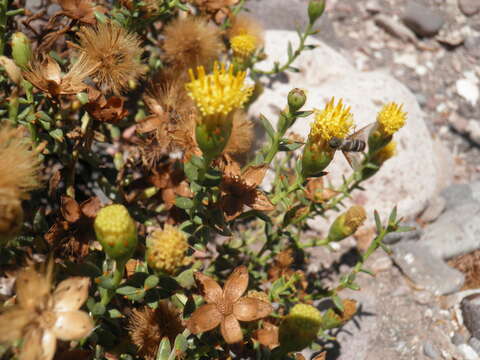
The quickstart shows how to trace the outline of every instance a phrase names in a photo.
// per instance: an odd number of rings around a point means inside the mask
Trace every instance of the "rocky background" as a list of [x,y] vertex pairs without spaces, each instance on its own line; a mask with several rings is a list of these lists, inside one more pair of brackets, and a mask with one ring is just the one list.
[[[326,14],[322,19],[319,34],[309,42],[318,47],[302,56],[293,64],[301,69],[301,73],[283,76],[265,84],[266,90],[251,110],[253,116],[262,113],[273,121],[289,89],[297,87],[307,89],[310,107],[322,107],[330,96],[341,97],[351,106],[359,127],[372,121],[376,112],[385,101],[403,102],[409,114],[408,124],[398,135],[400,152],[396,159],[390,160],[377,177],[366,184],[367,191],[354,197],[353,201],[365,205],[368,210],[378,209],[385,216],[395,203],[407,223],[417,229],[404,235],[388,238],[393,254],[377,253],[368,264],[377,274],[375,278],[361,277],[362,291],[342,294],[359,300],[361,306],[358,316],[331,341],[323,344],[330,349],[328,359],[356,360],[433,359],[480,359],[480,181],[480,103],[480,0],[329,0]],[[270,68],[274,60],[284,57],[288,41],[296,42],[295,28],[306,24],[306,0],[250,0],[247,6],[266,26],[266,52],[270,56],[262,67]],[[371,237],[371,230],[368,225],[356,238],[342,243],[335,255],[323,249],[312,250],[312,270],[325,273],[326,278],[333,278],[348,270]],[[339,155],[330,171],[342,174],[349,170],[345,162]],[[304,137],[308,133],[309,123],[298,122],[293,130]],[[324,232],[326,223],[319,219],[311,224],[313,229]]]

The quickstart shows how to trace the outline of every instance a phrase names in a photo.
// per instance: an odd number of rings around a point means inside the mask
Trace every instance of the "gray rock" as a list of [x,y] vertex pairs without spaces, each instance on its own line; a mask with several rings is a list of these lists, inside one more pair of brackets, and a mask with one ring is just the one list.
[[459,351],[463,356],[463,359],[466,360],[479,360],[480,358],[473,348],[470,346],[466,344],[462,344],[457,347]]
[[467,16],[471,16],[477,14],[480,10],[480,1],[476,0],[458,0],[458,5],[463,14]]
[[424,222],[429,223],[434,221],[443,213],[446,208],[446,199],[440,196],[436,196],[429,200],[427,208],[423,211],[420,217],[420,220]]
[[453,208],[454,207],[465,203],[472,202],[473,196],[473,192],[471,186],[468,184],[454,184],[444,189],[441,193],[441,195],[446,201],[445,205],[447,209]]
[[379,14],[375,16],[374,22],[377,26],[383,29],[390,34],[405,41],[410,41],[414,43],[416,42],[416,37],[414,33],[407,27],[403,24],[390,17],[384,14]]
[[470,183],[470,188],[472,192],[472,196],[474,200],[480,202],[480,181],[478,181]]
[[480,203],[474,202],[470,202],[455,207],[442,214],[436,221],[425,228],[422,236],[419,241],[422,245],[429,247],[432,254],[440,258],[449,259],[455,256],[470,252],[480,248]]
[[477,353],[478,355],[480,352],[480,340],[475,337],[471,337],[468,342],[468,345],[472,347]]
[[418,242],[409,241],[405,241],[392,246],[394,262],[400,267],[404,274],[410,278],[415,283],[423,288],[432,292],[436,295],[445,295],[459,290],[462,286],[464,282],[464,275],[455,269],[451,268],[442,261],[442,259],[433,255],[428,247],[423,245]]
[[469,53],[471,55],[478,59],[480,58],[480,36],[474,36],[473,35],[466,37],[466,38],[464,42],[464,46]]
[[411,29],[418,35],[422,37],[431,37],[437,34],[443,25],[444,21],[443,15],[436,11],[419,4],[416,1],[410,0],[407,5],[405,12],[402,19],[407,26]]
[[462,300],[461,305],[463,320],[465,326],[473,337],[480,338],[480,295],[476,294],[477,295],[472,295],[467,297]]
[[[246,6],[262,25],[265,29],[272,30],[290,30],[294,31],[298,28],[303,29],[308,23],[308,16],[307,9],[309,0],[261,0],[259,1],[249,1]],[[342,43],[337,36],[332,22],[325,11],[321,18],[317,20],[315,28],[319,30],[318,34],[314,35],[331,46],[337,48],[341,47]]]
[[466,337],[462,334],[460,333],[456,333],[452,336],[451,341],[453,344],[458,346],[458,345],[466,343],[467,341]]
[[432,342],[428,341],[426,341],[423,345],[423,351],[424,355],[431,359],[438,360],[436,359],[441,359],[441,355],[439,350],[438,349]]
[[369,13],[373,15],[377,14],[381,12],[383,8],[381,4],[380,4],[378,0],[368,0],[365,5],[365,10]]

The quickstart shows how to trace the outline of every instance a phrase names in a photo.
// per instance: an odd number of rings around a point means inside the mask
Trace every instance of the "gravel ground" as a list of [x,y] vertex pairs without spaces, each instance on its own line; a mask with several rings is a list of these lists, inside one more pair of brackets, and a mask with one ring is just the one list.
[[[478,87],[480,75],[480,12],[469,17],[463,14],[456,0],[434,0],[414,1],[425,6],[428,11],[418,14],[427,23],[433,18],[429,12],[439,13],[443,19],[443,23],[438,33],[432,37],[423,37],[413,36],[402,20],[409,2],[405,0],[330,0],[328,4],[328,13],[342,46],[359,69],[368,71],[386,68],[398,79],[404,83],[415,93],[424,112],[433,135],[439,137],[453,154],[455,160],[454,177],[456,182],[467,182],[480,178],[480,111],[478,95]],[[480,7],[480,0],[470,0],[471,6]],[[384,28],[393,25],[395,30],[388,32]]]

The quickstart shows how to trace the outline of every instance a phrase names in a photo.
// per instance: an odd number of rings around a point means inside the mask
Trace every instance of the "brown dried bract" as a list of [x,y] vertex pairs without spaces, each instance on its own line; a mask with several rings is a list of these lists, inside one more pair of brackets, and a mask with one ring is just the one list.
[[89,88],[89,102],[85,106],[86,109],[91,116],[95,119],[99,121],[113,124],[117,124],[128,115],[128,111],[124,107],[124,100],[120,97],[116,96],[112,96],[107,99],[105,97],[102,93],[92,88]]
[[36,359],[51,360],[55,353],[57,339],[65,341],[78,340],[88,335],[93,330],[93,322],[87,313],[79,310],[88,297],[89,278],[83,277],[71,277],[59,283],[55,290],[51,292],[51,284],[53,263],[50,263],[48,269],[45,274],[41,274],[32,267],[23,270],[19,273],[16,281],[17,297],[17,305],[10,308],[0,315],[0,343],[11,343],[18,340],[23,339],[23,345],[21,350],[20,359]]
[[226,342],[230,344],[242,342],[243,336],[239,321],[254,321],[268,316],[272,310],[271,304],[253,297],[242,297],[248,286],[248,272],[246,266],[240,266],[235,269],[229,277],[226,282],[223,290],[217,282],[211,278],[201,273],[196,273],[195,277],[206,303],[200,307],[195,311],[187,322],[187,328],[194,334],[200,333],[211,330],[220,325],[220,330],[222,335]]
[[231,14],[231,7],[237,4],[240,0],[191,0],[192,3],[198,7],[201,12],[208,15],[218,24],[224,23],[225,18]]
[[261,329],[257,330],[253,333],[253,338],[255,339],[263,345],[271,349],[275,348],[275,347],[279,346],[279,327],[271,323],[264,321]]
[[306,187],[305,196],[313,202],[318,203],[323,203],[329,200],[340,193],[330,188],[325,188],[322,177],[315,178],[309,178]]
[[294,261],[293,254],[293,249],[287,249],[276,255],[273,265],[268,269],[269,278],[272,282],[276,280],[283,276],[286,277],[290,277],[295,271],[291,268]]
[[61,69],[58,63],[47,54],[42,60],[36,59],[31,62],[27,70],[23,72],[24,77],[36,87],[42,91],[47,95],[51,97],[56,97],[59,95],[67,95],[76,94],[86,89],[86,84],[82,82],[96,70],[96,65],[89,62],[84,56],[80,56],[78,60],[74,63],[66,74],[62,75]]
[[219,203],[226,216],[227,220],[231,220],[241,214],[245,205],[253,209],[261,211],[271,211],[275,208],[265,193],[257,188],[262,182],[267,170],[267,166],[263,165],[253,166],[248,167],[245,171],[241,171],[239,164],[227,157],[227,162],[224,168],[224,175],[220,186],[221,192],[221,197]]
[[59,5],[61,6],[62,10],[59,14],[64,15],[72,19],[88,24],[92,25],[96,24],[96,20],[94,12],[96,8],[95,7],[90,0],[58,0]]

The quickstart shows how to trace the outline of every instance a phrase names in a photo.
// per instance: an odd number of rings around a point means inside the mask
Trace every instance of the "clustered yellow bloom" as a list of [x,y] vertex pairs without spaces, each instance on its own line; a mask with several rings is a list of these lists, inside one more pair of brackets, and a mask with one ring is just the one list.
[[337,105],[335,105],[335,100],[333,96],[323,110],[315,110],[315,121],[312,123],[309,138],[311,142],[317,143],[328,142],[332,137],[345,138],[349,133],[354,123],[353,120],[353,116],[350,111],[350,107],[344,106],[341,98]]
[[363,224],[366,219],[366,214],[365,209],[361,206],[356,205],[351,207],[350,207],[345,214],[345,225],[351,232],[355,232],[357,228]]
[[154,269],[170,273],[174,273],[178,268],[191,262],[190,258],[185,256],[188,249],[188,244],[186,236],[178,229],[168,224],[165,224],[164,229],[154,231],[147,240],[147,263]]
[[240,57],[247,58],[251,56],[255,51],[257,47],[257,39],[253,35],[247,34],[241,34],[231,38],[230,43],[232,49],[235,55]]
[[303,304],[299,303],[294,306],[283,320],[280,326],[279,331],[280,344],[283,349],[290,351],[300,351],[309,345],[317,336],[317,334],[322,325],[322,315],[319,310],[312,306],[307,304]]
[[403,111],[403,105],[399,105],[393,102],[386,104],[378,114],[377,117],[377,121],[379,125],[379,130],[388,136],[391,136],[401,128],[403,127],[406,121],[406,112]]
[[246,72],[240,71],[234,74],[232,65],[227,71],[225,64],[214,63],[213,74],[206,75],[205,70],[203,66],[197,67],[198,78],[196,78],[192,69],[188,69],[191,81],[186,84],[188,95],[193,99],[202,115],[202,120],[207,122],[211,119],[225,118],[234,110],[243,106],[252,94],[254,87],[245,84]]

